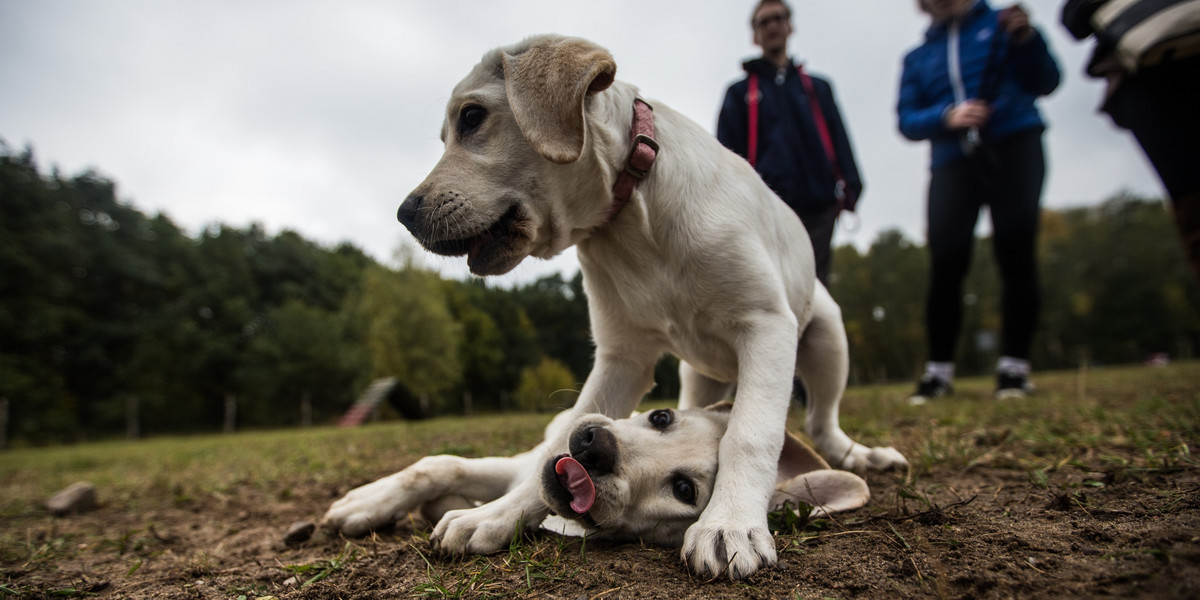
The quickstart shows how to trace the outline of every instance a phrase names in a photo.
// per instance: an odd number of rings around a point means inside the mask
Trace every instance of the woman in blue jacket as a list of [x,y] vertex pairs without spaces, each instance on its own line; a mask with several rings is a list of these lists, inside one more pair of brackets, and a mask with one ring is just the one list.
[[968,270],[980,208],[987,204],[992,218],[994,249],[1002,283],[1002,355],[997,366],[997,397],[1023,396],[1031,391],[1029,358],[1040,301],[1035,252],[1045,167],[1042,137],[1045,126],[1034,100],[1052,92],[1060,82],[1060,72],[1043,36],[1030,25],[1028,14],[1019,5],[997,12],[983,0],[917,0],[932,22],[923,44],[908,53],[904,60],[897,108],[900,132],[911,140],[930,140],[931,154],[927,215],[927,243],[932,263],[926,309],[929,360],[912,401],[917,403],[952,392],[955,350],[962,322],[962,285]]

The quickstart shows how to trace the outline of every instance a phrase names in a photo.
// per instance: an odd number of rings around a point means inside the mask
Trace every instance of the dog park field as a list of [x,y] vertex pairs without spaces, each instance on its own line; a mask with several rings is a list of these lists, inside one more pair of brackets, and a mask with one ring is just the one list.
[[[1094,598],[1194,598],[1200,596],[1200,458],[1190,452],[1200,446],[1200,362],[1185,362],[1163,367],[1131,366],[1034,374],[1038,393],[1027,399],[994,402],[991,379],[962,379],[955,397],[916,407],[904,402],[911,384],[849,388],[842,409],[843,428],[863,444],[896,446],[912,463],[908,473],[866,473],[873,497],[864,509],[810,522],[774,518],[779,564],[742,581],[702,581],[689,575],[674,548],[594,542],[545,534],[514,539],[508,551],[484,557],[442,557],[431,553],[428,524],[406,523],[366,538],[346,539],[319,531],[307,537],[296,523],[316,523],[330,503],[351,488],[398,470],[425,455],[439,453],[479,456],[517,453],[537,443],[550,414],[502,415],[373,424],[359,429],[326,428],[108,442],[62,447],[11,450],[0,453],[0,596],[20,598],[565,598]],[[98,507],[80,514],[52,517],[43,504],[55,492],[81,480],[96,486]],[[790,430],[801,431],[802,410],[794,406]]]

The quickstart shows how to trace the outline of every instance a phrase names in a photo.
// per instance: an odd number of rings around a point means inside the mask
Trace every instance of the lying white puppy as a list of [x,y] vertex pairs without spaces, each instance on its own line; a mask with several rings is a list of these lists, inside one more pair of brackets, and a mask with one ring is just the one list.
[[[448,509],[473,506],[495,500],[526,479],[539,477],[541,500],[549,511],[578,523],[581,527],[567,527],[549,520],[544,526],[561,533],[584,533],[606,539],[635,540],[665,545],[681,545],[686,529],[696,521],[709,503],[718,474],[718,447],[729,422],[729,404],[723,403],[707,410],[657,410],[627,419],[613,420],[601,415],[563,412],[548,425],[545,439],[558,441],[541,445],[538,450],[511,457],[467,458],[446,455],[428,456],[397,473],[351,491],[332,505],[323,520],[326,527],[357,535],[415,513],[435,524]],[[770,509],[810,505],[815,516],[864,506],[870,496],[866,482],[851,472],[833,470],[802,441],[788,434],[779,457]]]
[[[767,521],[794,375],[801,377],[808,392],[806,429],[819,452],[833,464],[848,469],[905,467],[905,459],[893,448],[869,448],[853,442],[838,425],[838,408],[848,375],[847,343],[839,308],[814,275],[811,243],[799,219],[763,182],[746,161],[722,147],[707,131],[661,103],[651,108],[631,85],[615,81],[615,63],[608,51],[581,39],[544,36],[490,52],[452,92],[442,130],[446,152],[424,182],[399,207],[398,218],[425,248],[442,255],[465,256],[473,274],[504,274],[530,255],[547,259],[576,244],[596,347],[595,362],[573,410],[580,414],[598,413],[613,419],[628,417],[653,384],[653,367],[666,351],[682,359],[680,409],[706,407],[725,399],[737,384],[736,401],[717,452],[720,464],[707,506],[683,539],[682,556],[696,575],[743,577],[777,560]],[[517,522],[533,527],[547,515],[534,472],[503,496],[479,507],[446,513],[433,532],[434,540],[449,553],[489,553],[505,548]]]

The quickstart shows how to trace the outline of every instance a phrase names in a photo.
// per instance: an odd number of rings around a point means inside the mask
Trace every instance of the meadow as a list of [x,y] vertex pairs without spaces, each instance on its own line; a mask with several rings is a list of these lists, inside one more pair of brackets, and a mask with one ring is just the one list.
[[[867,473],[873,496],[868,506],[827,520],[774,519],[780,564],[739,582],[697,580],[687,573],[674,548],[608,543],[543,534],[514,538],[509,551],[485,557],[443,557],[432,553],[426,524],[410,521],[368,537],[348,539],[318,530],[310,539],[288,545],[284,534],[296,522],[316,522],[332,500],[351,489],[436,452],[473,456],[516,453],[535,444],[550,414],[514,414],[379,422],[355,429],[318,428],[109,442],[0,451],[0,597],[35,598],[650,598],[1200,598],[1200,461],[1190,450],[1200,447],[1200,362],[1185,362],[1163,367],[1131,366],[1037,373],[1038,393],[1024,400],[994,401],[989,379],[961,379],[956,396],[917,407],[904,402],[911,384],[852,387],[843,402],[843,427],[863,443],[894,445],[911,461],[907,473]],[[99,508],[82,514],[53,518],[42,505],[52,493],[76,481],[90,481],[98,490]],[[794,406],[789,427],[801,431],[802,410]]]

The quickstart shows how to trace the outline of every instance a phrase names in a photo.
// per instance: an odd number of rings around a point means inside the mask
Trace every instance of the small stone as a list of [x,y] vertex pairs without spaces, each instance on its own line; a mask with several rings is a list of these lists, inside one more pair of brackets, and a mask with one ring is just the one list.
[[48,511],[55,516],[64,516],[70,514],[86,512],[95,508],[97,504],[95,487],[86,482],[77,482],[54,494],[45,504]]
[[285,544],[290,545],[299,544],[309,540],[315,530],[315,523],[303,521],[292,524],[287,531],[284,537]]
[[781,571],[790,569],[790,564],[786,561],[781,561],[776,562],[776,569]]
[[285,580],[282,584],[285,587],[294,587],[299,584],[299,580],[296,576],[292,576]]

